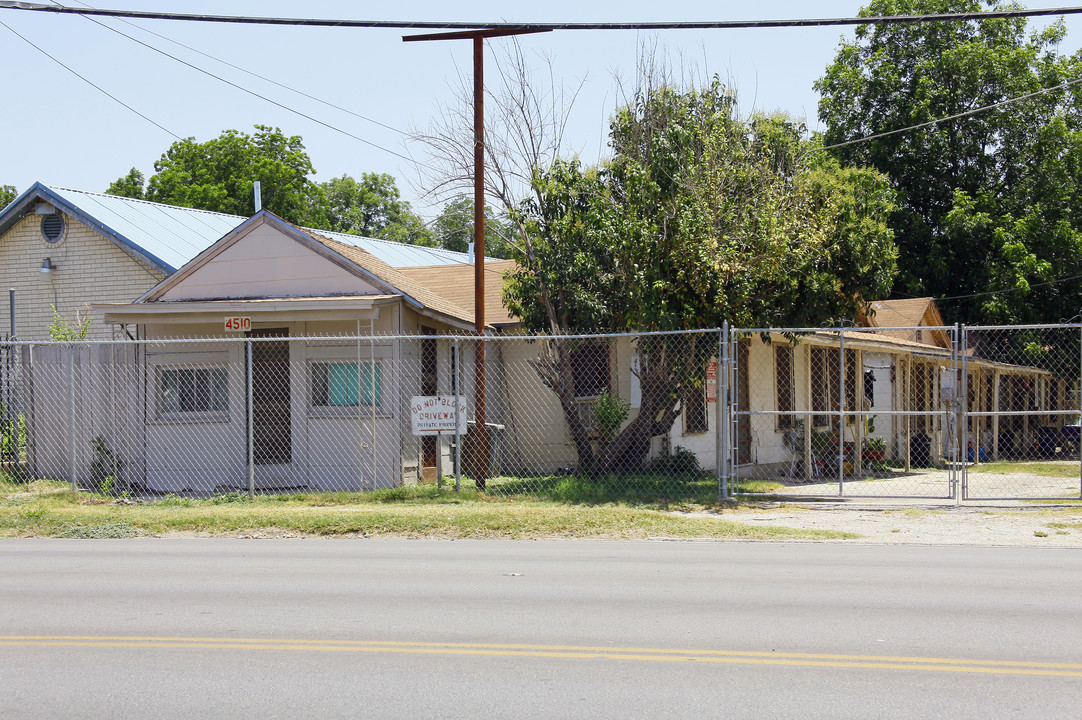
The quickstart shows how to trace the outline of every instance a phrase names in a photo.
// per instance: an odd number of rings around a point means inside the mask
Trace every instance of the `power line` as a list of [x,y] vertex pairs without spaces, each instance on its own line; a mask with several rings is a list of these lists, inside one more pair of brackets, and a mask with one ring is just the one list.
[[224,78],[153,46],[91,17],[86,19],[149,49],[230,86],[296,115],[365,144],[415,164],[415,160],[405,155],[353,134],[347,131],[260,94],[250,89]]
[[[239,71],[327,106],[405,136],[409,136],[407,132],[382,122],[314,96],[265,76],[227,61],[136,24],[120,17],[121,21],[135,28],[190,51]],[[91,8],[84,3],[79,2],[86,7]]]
[[115,17],[221,23],[322,27],[440,30],[584,30],[690,30],[813,27],[979,20],[1076,14],[1082,13],[1082,7],[1002,10],[995,11],[889,16],[779,20],[753,20],[685,22],[569,23],[540,23],[416,21],[392,21],[209,15],[129,10],[87,9],[10,0],[0,0],[0,9],[8,9],[47,12],[62,14],[90,14]]
[[902,133],[977,114],[1027,99],[1082,83],[1082,78],[1064,82],[1058,85],[1011,98],[999,102],[953,115],[898,129],[883,132],[843,142],[821,147],[820,150],[829,150],[870,141],[892,135]]
[[69,72],[87,84],[94,88],[131,112],[157,127],[176,139],[181,140],[180,136],[121,100],[59,60],[5,23],[0,21],[1,25],[32,47]]
[[975,293],[963,295],[935,298],[937,302],[942,301],[949,301],[974,298],[1036,288],[1068,282],[1074,280],[1082,279],[1082,274],[1072,276],[1044,282],[1030,284],[1025,287],[1013,287],[1000,290]]

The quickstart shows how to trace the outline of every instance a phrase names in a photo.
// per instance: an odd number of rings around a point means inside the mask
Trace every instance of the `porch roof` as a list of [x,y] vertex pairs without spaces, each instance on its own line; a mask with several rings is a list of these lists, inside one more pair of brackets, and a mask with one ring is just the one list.
[[95,309],[103,312],[105,323],[130,324],[155,323],[186,323],[220,321],[230,315],[243,315],[257,322],[276,320],[333,320],[372,319],[379,318],[379,307],[401,301],[401,295],[363,295],[358,296],[303,297],[299,298],[264,298],[143,303],[127,304],[122,303],[96,304]]

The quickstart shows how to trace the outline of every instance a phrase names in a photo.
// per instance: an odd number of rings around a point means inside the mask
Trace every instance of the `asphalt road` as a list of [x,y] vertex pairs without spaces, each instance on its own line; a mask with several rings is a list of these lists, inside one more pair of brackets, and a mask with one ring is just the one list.
[[0,718],[383,717],[645,718],[650,717],[947,717],[951,718],[1078,717],[1082,712],[1082,551],[1070,549],[682,542],[532,542],[332,540],[137,539],[116,541],[0,540]]

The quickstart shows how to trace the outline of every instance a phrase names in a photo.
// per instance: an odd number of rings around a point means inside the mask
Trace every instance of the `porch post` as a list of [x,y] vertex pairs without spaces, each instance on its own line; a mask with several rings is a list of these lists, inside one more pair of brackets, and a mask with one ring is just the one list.
[[812,397],[812,346],[805,342],[804,347],[805,366],[804,381],[805,411],[803,427],[804,441],[804,467],[805,481],[810,482],[813,478],[815,473],[814,458],[812,443],[812,427],[814,423],[814,411]]
[[905,361],[903,371],[903,398],[902,407],[907,411],[904,417],[904,435],[905,439],[904,466],[905,472],[909,473],[911,470],[911,433],[912,427],[911,423],[912,413],[912,353],[905,355]]
[[998,366],[993,373],[993,401],[991,411],[994,413],[992,417],[992,431],[993,435],[992,442],[993,446],[992,451],[993,460],[999,460],[999,443],[1000,431],[999,426],[1000,416],[999,414],[1001,382],[1001,374]]
[[855,352],[855,365],[856,377],[854,378],[855,386],[856,409],[862,412],[856,416],[857,421],[854,427],[854,455],[853,460],[854,474],[860,477],[863,470],[863,442],[867,426],[868,415],[864,413],[865,394],[864,381],[863,351],[858,349]]

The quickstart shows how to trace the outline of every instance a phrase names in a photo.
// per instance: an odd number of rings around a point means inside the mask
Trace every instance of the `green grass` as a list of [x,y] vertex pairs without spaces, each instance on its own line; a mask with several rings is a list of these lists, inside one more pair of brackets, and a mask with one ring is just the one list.
[[1079,461],[1011,461],[1002,460],[993,462],[969,465],[968,473],[972,474],[985,473],[992,473],[1014,475],[1026,475],[1065,478],[1079,478],[1081,471]]
[[745,507],[727,508],[681,500],[681,509],[712,510],[694,517],[628,501],[617,502],[602,492],[556,483],[553,492],[561,500],[483,495],[470,488],[459,493],[430,486],[412,486],[370,493],[309,493],[251,498],[235,493],[202,499],[168,496],[155,501],[121,505],[107,498],[44,486],[33,492],[25,489],[0,497],[0,537],[41,537],[116,538],[175,533],[220,535],[255,534],[329,536],[376,536],[458,538],[599,538],[630,539],[655,537],[733,539],[840,539],[857,537],[851,533],[759,526],[739,522]]

